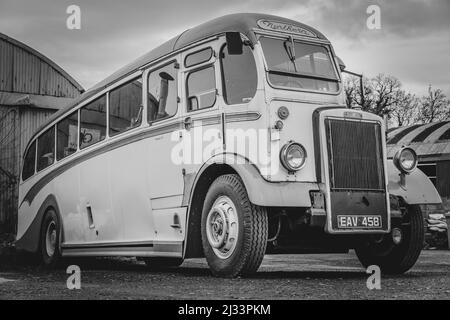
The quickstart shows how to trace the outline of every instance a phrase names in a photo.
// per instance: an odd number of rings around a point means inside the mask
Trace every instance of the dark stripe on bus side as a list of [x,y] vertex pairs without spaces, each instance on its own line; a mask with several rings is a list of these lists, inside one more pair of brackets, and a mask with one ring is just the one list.
[[[84,154],[78,157],[68,161],[45,175],[30,188],[22,201],[19,207],[25,202],[28,202],[30,206],[38,192],[47,184],[55,178],[69,169],[85,161],[97,156],[125,145],[145,139],[182,129],[183,123],[184,122],[179,121],[156,128],[149,127],[149,129],[135,134],[125,138],[110,142],[99,148]],[[259,119],[260,115],[259,113],[254,112],[252,113],[241,113],[229,114],[228,116],[233,117],[229,122],[238,121],[253,121]],[[215,115],[213,116],[193,119],[196,121],[202,121],[203,125],[211,125],[220,123],[220,115]]]
[[177,122],[159,128],[147,130],[119,140],[110,142],[101,147],[90,152],[88,152],[63,164],[59,167],[51,171],[45,175],[37,182],[32,186],[25,196],[20,206],[25,202],[31,204],[38,192],[47,184],[56,177],[73,167],[87,160],[107,152],[137,141],[148,138],[172,132],[177,129],[181,129],[182,122]]

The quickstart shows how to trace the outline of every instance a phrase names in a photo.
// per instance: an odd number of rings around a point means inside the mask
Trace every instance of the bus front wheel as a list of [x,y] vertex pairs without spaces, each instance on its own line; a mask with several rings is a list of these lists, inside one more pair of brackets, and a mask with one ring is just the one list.
[[60,249],[60,225],[58,217],[56,213],[53,209],[49,209],[46,213],[44,217],[41,230],[40,243],[40,252],[39,250],[41,264],[46,267],[52,267],[56,266],[59,261],[61,256]]
[[266,250],[268,231],[268,221],[266,209],[252,204],[249,199],[244,184],[237,174],[229,174],[218,177],[212,184],[207,193],[203,207],[201,224],[202,246],[208,264],[213,275],[224,277],[235,277],[241,275],[248,275],[257,271],[263,259]]
[[381,237],[368,239],[355,249],[356,254],[362,265],[366,268],[371,265],[378,265],[383,273],[390,274],[400,274],[404,273],[414,266],[419,256],[423,247],[424,237],[424,219],[420,207],[416,205],[407,206],[406,211],[401,221],[392,227],[391,233]]

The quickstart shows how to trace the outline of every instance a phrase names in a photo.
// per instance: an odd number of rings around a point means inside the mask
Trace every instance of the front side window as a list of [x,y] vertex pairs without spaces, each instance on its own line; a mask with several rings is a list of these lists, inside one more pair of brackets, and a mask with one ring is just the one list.
[[29,148],[25,156],[24,161],[22,173],[22,179],[23,181],[34,175],[35,171],[36,148],[36,141],[34,141]]
[[334,68],[330,54],[328,50],[325,46],[294,41],[290,39],[283,40],[264,37],[260,39],[268,67],[268,75],[270,83],[276,86],[287,87],[298,89],[314,90],[326,92],[337,92],[339,89],[339,79]]
[[79,144],[81,149],[89,146],[105,139],[106,135],[106,96],[103,96],[92,102],[80,109],[80,138]]
[[78,121],[78,112],[75,112],[70,115],[62,120],[57,124],[57,160],[60,160],[72,154],[77,151]]
[[148,81],[148,115],[147,113],[148,122],[154,122],[174,116],[177,112],[178,107],[177,78],[178,70],[176,67],[175,63],[173,63],[153,71],[149,74]]
[[55,155],[55,133],[54,126],[45,132],[38,138],[37,157],[37,171],[41,171],[54,163]]
[[141,124],[142,116],[142,79],[138,78],[127,83],[111,91],[109,95],[109,134],[112,136],[136,127]]
[[240,104],[248,102],[254,97],[257,87],[257,77],[256,64],[250,47],[246,46],[243,49],[243,54],[239,55],[229,55],[228,53],[227,46],[224,46],[221,51],[220,56],[221,60],[224,94],[224,98],[227,104],[231,105],[234,104]]
[[205,68],[191,72],[187,77],[186,84],[187,91],[188,111],[193,111],[208,108],[213,106],[216,100],[216,93],[215,70],[212,65]]

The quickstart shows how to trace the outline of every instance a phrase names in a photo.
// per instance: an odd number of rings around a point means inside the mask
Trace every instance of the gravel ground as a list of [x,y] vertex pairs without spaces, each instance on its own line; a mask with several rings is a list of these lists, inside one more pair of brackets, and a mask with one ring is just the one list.
[[[64,261],[64,266],[52,271],[47,271],[40,268],[19,264],[14,265],[3,262],[0,266],[0,299],[192,299],[418,299],[443,299],[450,300],[450,251],[424,251],[414,268],[404,275],[398,276],[381,276],[381,290],[368,290],[366,284],[368,276],[360,265],[353,253],[346,255],[278,255],[266,256],[258,273],[251,278],[223,279],[211,277],[204,259],[187,260],[181,267],[161,272],[151,272],[146,269],[144,264],[133,259],[73,259]],[[81,270],[81,290],[69,290],[66,286],[67,277],[66,268],[70,264],[80,265]]]

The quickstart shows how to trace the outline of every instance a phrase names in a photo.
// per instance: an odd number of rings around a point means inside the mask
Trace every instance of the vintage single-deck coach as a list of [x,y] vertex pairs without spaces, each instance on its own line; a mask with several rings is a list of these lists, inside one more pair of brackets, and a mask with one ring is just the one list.
[[250,274],[258,269],[265,253],[344,252],[354,248],[363,266],[377,264],[387,273],[403,273],[413,266],[421,251],[424,231],[423,217],[442,203],[429,179],[416,167],[416,155],[411,149],[403,148],[391,159],[386,158],[384,121],[376,115],[346,108],[341,76],[345,67],[335,54],[331,43],[318,31],[301,23],[279,17],[259,14],[235,14],[213,20],[185,32],[145,55],[92,88],[71,105],[53,116],[31,139],[25,152],[20,188],[17,248],[36,253],[45,265],[51,266],[64,256],[136,256],[153,268],[177,266],[186,258],[205,257],[214,276],[233,276]]

